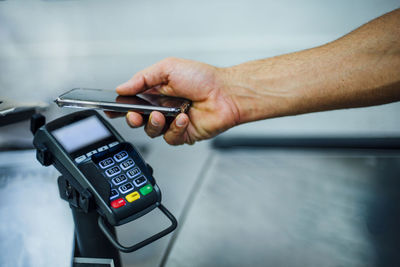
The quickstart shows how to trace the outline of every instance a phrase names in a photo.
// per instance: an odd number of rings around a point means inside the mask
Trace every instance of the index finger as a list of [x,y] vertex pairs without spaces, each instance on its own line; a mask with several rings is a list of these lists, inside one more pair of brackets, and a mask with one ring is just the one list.
[[168,81],[168,75],[165,70],[161,61],[135,74],[131,79],[124,83],[120,85],[116,88],[117,93],[121,95],[135,95],[142,92],[159,85],[166,84]]

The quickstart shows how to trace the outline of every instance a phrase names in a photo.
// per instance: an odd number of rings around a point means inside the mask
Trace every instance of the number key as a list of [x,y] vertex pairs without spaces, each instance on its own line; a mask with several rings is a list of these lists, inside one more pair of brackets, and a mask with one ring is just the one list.
[[127,180],[127,177],[123,174],[120,175],[112,179],[112,182],[116,185],[118,185],[122,183]]
[[134,181],[135,186],[139,187],[140,186],[146,183],[147,181],[145,177],[143,176],[141,176],[139,177],[135,179],[134,179],[133,183]]
[[128,157],[128,153],[125,151],[120,151],[120,152],[115,155],[114,154],[114,159],[118,162],[120,162]]
[[119,191],[123,194],[132,190],[133,190],[134,187],[133,186],[131,183],[127,183],[119,187]]
[[108,177],[112,177],[120,173],[121,171],[119,167],[115,166],[113,167],[112,167],[106,170],[105,172]]
[[124,170],[126,170],[133,166],[134,166],[135,163],[134,162],[132,159],[129,159],[124,162],[120,164],[120,167]]
[[127,174],[129,178],[133,178],[141,174],[141,172],[139,168],[137,167],[136,167],[132,169],[127,172]]
[[110,200],[111,200],[119,196],[119,194],[117,190],[113,189],[111,191]]
[[106,159],[105,159],[99,162],[99,166],[103,169],[104,169],[114,164],[114,162],[112,158],[111,157]]

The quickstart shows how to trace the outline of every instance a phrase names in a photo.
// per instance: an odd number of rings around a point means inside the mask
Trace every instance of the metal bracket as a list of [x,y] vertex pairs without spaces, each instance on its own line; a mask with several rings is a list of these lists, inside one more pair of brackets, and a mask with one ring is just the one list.
[[59,189],[60,197],[69,203],[73,207],[81,209],[83,212],[88,213],[91,209],[92,198],[92,194],[86,189],[79,191],[70,183],[70,181],[63,176],[59,176],[58,181],[58,185]]
[[120,244],[117,240],[114,234],[112,234],[103,217],[101,216],[98,217],[98,223],[99,227],[110,242],[113,246],[122,252],[126,253],[133,252],[157,240],[175,230],[177,226],[177,221],[173,215],[161,204],[157,207],[162,211],[165,216],[171,221],[171,225],[167,228],[156,234],[130,247],[126,247]]

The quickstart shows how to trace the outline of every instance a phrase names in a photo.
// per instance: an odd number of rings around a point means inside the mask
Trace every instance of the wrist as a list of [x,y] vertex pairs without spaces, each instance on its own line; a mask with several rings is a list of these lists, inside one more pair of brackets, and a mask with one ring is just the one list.
[[296,101],[300,98],[292,83],[281,77],[279,77],[282,73],[277,72],[274,68],[273,58],[258,61],[250,62],[223,69],[224,83],[224,92],[228,95],[238,114],[238,124],[259,120],[276,117],[296,114],[295,109]]

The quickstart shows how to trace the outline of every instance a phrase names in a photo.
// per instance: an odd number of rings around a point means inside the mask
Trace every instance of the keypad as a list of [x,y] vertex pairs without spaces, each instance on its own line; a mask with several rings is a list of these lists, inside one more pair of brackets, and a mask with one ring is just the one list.
[[141,172],[139,168],[137,167],[136,167],[132,169],[127,172],[127,174],[129,178],[134,178],[141,174]]
[[135,163],[134,162],[132,159],[129,159],[120,164],[120,167],[124,170],[126,170],[134,166]]
[[[143,197],[150,193],[153,189],[139,167],[126,151],[122,150],[106,157],[98,162],[99,169],[103,172],[111,186],[111,193],[110,195],[111,205],[114,209],[118,209],[127,205],[135,205]],[[97,151],[102,151],[102,148],[97,149]],[[113,147],[110,143],[107,147]],[[86,159],[86,155],[83,155]]]
[[112,179],[112,182],[116,185],[118,185],[126,181],[127,179],[127,177],[123,174],[120,175]]

